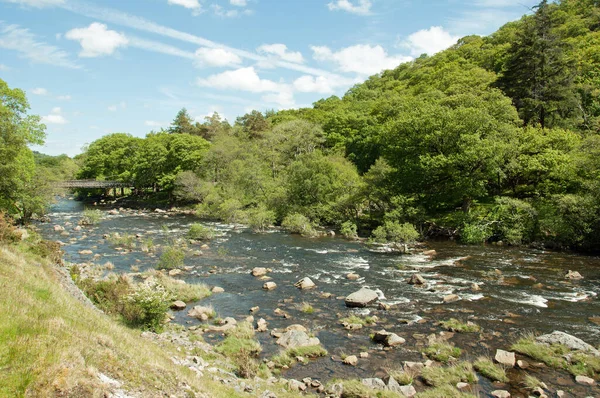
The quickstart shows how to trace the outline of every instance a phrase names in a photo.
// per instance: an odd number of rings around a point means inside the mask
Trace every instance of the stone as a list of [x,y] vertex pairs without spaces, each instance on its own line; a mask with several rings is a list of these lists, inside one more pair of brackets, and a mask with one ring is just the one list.
[[390,375],[388,375],[383,378],[383,380],[386,386],[386,390],[401,393],[400,387],[401,387],[399,383]]
[[320,340],[317,338],[308,336],[306,332],[298,330],[289,330],[284,333],[277,339],[276,343],[286,348],[295,348],[300,347],[315,346],[320,344]]
[[456,388],[461,391],[468,390],[470,387],[471,386],[467,383],[463,382],[460,382],[456,384]]
[[508,391],[504,390],[496,390],[491,392],[491,395],[496,398],[510,398],[511,396],[511,395]]
[[576,337],[560,331],[554,331],[552,333],[540,336],[536,338],[536,342],[547,344],[560,344],[564,345],[573,350],[578,350],[585,351],[595,356],[600,356],[600,351],[594,347],[580,339]]
[[303,383],[297,380],[292,379],[288,381],[288,389],[291,391],[305,391],[306,389],[306,385]]
[[268,290],[272,290],[276,288],[278,286],[273,282],[267,282],[263,285],[263,289]]
[[356,292],[351,294],[345,298],[345,303],[347,307],[365,307],[369,304],[377,300],[379,295],[373,290],[366,288],[362,288]]
[[515,367],[514,366],[516,362],[515,353],[506,351],[499,349],[497,349],[494,359],[499,363],[506,366],[513,367]]
[[294,286],[302,290],[309,289],[316,287],[315,283],[309,278],[307,276],[296,283]]
[[220,326],[215,326],[213,325],[209,326],[207,330],[213,332],[222,332],[236,328],[237,322],[233,317],[228,317],[226,318],[220,322]]
[[303,325],[297,324],[296,324],[288,326],[285,330],[288,331],[292,330],[301,331],[306,333],[309,331]]
[[107,212],[109,213],[107,214],[112,215],[119,215],[119,210],[115,209],[113,209]]
[[[207,319],[214,314],[214,310],[210,307],[200,306],[195,306],[188,312],[188,316],[195,318],[202,319],[200,320],[205,320]],[[206,318],[204,319],[201,318]]]
[[254,306],[256,307],[252,307],[250,310],[251,313],[255,313],[259,311],[260,309],[260,307],[258,306]]
[[186,303],[180,300],[177,300],[171,304],[171,309],[178,311],[182,310],[186,308]]
[[419,274],[417,273],[411,276],[408,282],[409,284],[414,285],[422,285],[426,283],[425,279]]
[[54,229],[55,232],[60,232],[64,231],[64,227],[63,227],[59,225],[54,225],[53,229]]
[[361,276],[357,274],[352,272],[352,273],[347,274],[346,277],[349,280],[358,280],[360,277]]
[[519,368],[524,370],[529,368],[529,363],[527,361],[523,360],[518,360],[517,363],[517,365]]
[[566,393],[562,390],[557,390],[556,393],[557,398],[562,398],[566,397]]
[[264,318],[260,318],[257,322],[256,332],[266,332],[267,330],[268,324]]
[[358,360],[357,356],[353,355],[346,357],[343,361],[343,363],[348,365],[355,366],[358,364]]
[[389,304],[380,302],[378,305],[378,309],[386,311],[389,311],[391,309],[391,305]]
[[408,371],[418,373],[425,367],[423,363],[419,362],[404,361],[403,366],[404,371]]
[[580,375],[578,377],[577,375],[575,379],[578,384],[579,384],[591,386],[595,385],[595,380],[589,377]]
[[565,276],[565,279],[574,280],[578,280],[583,279],[583,277],[579,272],[575,271],[569,270]]
[[265,276],[268,272],[266,268],[262,267],[257,267],[253,268],[252,272],[251,272],[253,276],[258,277]]
[[85,255],[91,255],[94,253],[90,250],[82,250],[78,252],[80,253],[78,254]]
[[379,378],[366,378],[361,380],[361,383],[371,389],[378,390],[385,390],[386,386],[383,380]]
[[338,398],[342,396],[343,392],[343,385],[340,383],[335,383],[337,384],[333,384],[326,389],[326,392],[329,396]]
[[216,286],[211,289],[211,292],[216,294],[220,293],[224,293],[225,290],[221,287],[218,287]]
[[369,357],[369,353],[367,352],[360,352],[359,357],[365,359],[363,358],[367,358]]
[[450,294],[443,297],[443,302],[446,303],[452,303],[460,300],[460,298],[458,295],[454,294]]
[[82,229],[82,227],[78,225],[74,227],[73,230],[77,232],[81,231]]
[[177,276],[183,273],[182,272],[180,269],[173,269],[168,272],[169,276]]
[[392,347],[398,345],[404,344],[406,341],[402,338],[395,334],[384,330],[376,332],[373,336],[373,342],[380,343],[387,347]]
[[475,292],[480,291],[481,291],[481,289],[480,285],[476,283],[472,283],[471,286],[471,290]]
[[407,385],[409,386],[400,386],[400,393],[407,398],[411,398],[415,397],[417,393],[415,389],[412,385]]

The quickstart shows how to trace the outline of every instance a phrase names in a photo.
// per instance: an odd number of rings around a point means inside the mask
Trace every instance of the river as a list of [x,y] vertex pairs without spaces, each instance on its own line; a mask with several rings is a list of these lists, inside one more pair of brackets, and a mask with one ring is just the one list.
[[[264,317],[269,323],[269,328],[283,328],[295,323],[302,324],[315,333],[329,353],[328,357],[297,366],[285,372],[286,378],[314,377],[324,381],[333,377],[366,377],[381,376],[385,368],[396,367],[404,360],[423,360],[418,348],[425,344],[424,335],[442,331],[436,322],[454,317],[464,321],[471,320],[485,329],[480,339],[474,339],[472,334],[456,335],[452,341],[467,351],[466,358],[473,359],[480,355],[493,355],[496,348],[506,348],[528,330],[542,333],[560,330],[574,335],[595,346],[600,343],[600,327],[591,320],[600,315],[599,288],[600,258],[561,252],[498,246],[465,246],[450,242],[427,242],[427,250],[436,250],[434,255],[413,254],[401,255],[374,253],[360,243],[333,237],[309,239],[274,230],[258,235],[243,227],[211,222],[204,222],[217,230],[217,235],[199,255],[199,246],[191,246],[184,263],[191,268],[180,276],[187,282],[224,287],[225,293],[213,295],[200,303],[212,305],[221,317],[233,317],[240,320],[248,316],[250,307],[260,306],[255,318]],[[99,224],[77,231],[73,230],[82,215],[83,203],[62,198],[53,207],[50,214],[51,222],[38,225],[44,238],[64,242],[65,260],[74,264],[90,262],[115,264],[112,272],[126,273],[154,268],[161,253],[145,253],[140,250],[119,251],[102,236],[109,233],[134,234],[152,238],[157,245],[184,236],[191,224],[200,221],[191,215],[128,211],[115,215],[106,214]],[[364,286],[377,290],[381,301],[392,305],[392,310],[366,309],[347,309],[342,298]],[[408,342],[396,350],[384,350],[370,341],[369,334],[383,328],[404,337]],[[338,320],[354,313],[376,315],[380,318],[376,326],[348,332]],[[263,282],[249,274],[254,267],[272,268],[270,275],[278,288],[268,292],[262,289]],[[366,350],[371,354],[354,368],[331,360],[330,356],[355,355]],[[263,348],[263,357],[269,357],[279,350],[268,332],[258,336]],[[310,277],[317,285],[316,289],[302,292],[292,285],[303,277]],[[189,327],[201,323],[187,316],[187,310],[175,313],[175,321]],[[425,287],[412,286],[405,281],[416,271],[428,281]],[[585,278],[578,281],[565,280],[567,270],[579,271]],[[451,293],[458,294],[462,300],[449,304],[443,303],[443,297]],[[306,315],[300,309],[302,303],[309,303],[316,311]],[[292,317],[288,320],[273,313],[279,307]],[[346,276],[350,271],[360,275],[359,280],[348,280]],[[65,232],[54,231],[53,225],[66,225]],[[84,249],[92,250],[96,257],[79,254]],[[206,335],[207,340],[218,340],[219,336]],[[472,291],[474,282],[480,286],[481,291]],[[324,292],[333,294],[331,298],[322,298]]]

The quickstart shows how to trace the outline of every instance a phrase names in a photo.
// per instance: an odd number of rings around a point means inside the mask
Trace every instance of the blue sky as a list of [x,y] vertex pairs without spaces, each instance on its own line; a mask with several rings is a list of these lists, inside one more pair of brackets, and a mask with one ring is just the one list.
[[341,95],[356,82],[425,53],[432,54],[453,44],[460,37],[471,34],[487,35],[505,23],[519,18],[538,2],[529,0],[452,0],[446,1],[382,0],[0,0],[0,77],[11,86],[26,90],[33,112],[42,116],[47,128],[46,146],[37,150],[54,155],[80,153],[83,146],[108,133],[125,132],[142,137],[150,131],[168,127],[178,110],[184,107],[199,121],[216,111],[231,121],[250,110],[283,109],[305,106],[330,95]]

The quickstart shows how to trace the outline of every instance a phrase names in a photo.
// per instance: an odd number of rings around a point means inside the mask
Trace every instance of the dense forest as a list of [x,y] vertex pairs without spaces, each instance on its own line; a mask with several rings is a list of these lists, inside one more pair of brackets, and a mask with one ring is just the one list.
[[316,102],[312,108],[282,111],[252,112],[238,118],[232,126],[215,114],[202,123],[194,122],[184,108],[179,112],[168,130],[148,134],[144,139],[121,133],[108,135],[90,144],[76,160],[35,156],[26,145],[41,142],[44,133],[37,117],[25,115],[28,106],[22,90],[11,90],[0,80],[2,139],[0,154],[7,161],[1,164],[0,207],[19,218],[28,218],[43,208],[43,185],[50,180],[44,171],[54,167],[69,175],[80,165],[77,177],[116,180],[132,183],[136,193],[196,204],[197,215],[248,224],[258,230],[276,222],[293,232],[311,235],[318,226],[337,227],[345,236],[370,235],[377,242],[406,242],[434,236],[454,237],[468,244],[501,241],[508,244],[542,243],[548,247],[597,250],[600,235],[600,2],[593,0],[564,0],[554,3],[543,1],[529,14],[486,37],[470,36],[460,39],[456,45],[433,56],[424,56],[372,77],[350,89],[342,98],[332,97]]

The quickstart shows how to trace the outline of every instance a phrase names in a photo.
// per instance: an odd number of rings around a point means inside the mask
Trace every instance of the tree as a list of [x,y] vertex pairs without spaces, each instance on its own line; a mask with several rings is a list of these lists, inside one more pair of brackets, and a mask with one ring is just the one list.
[[543,0],[539,5],[535,7],[536,11],[533,16],[525,18],[521,29],[517,31],[516,39],[509,50],[504,72],[498,83],[507,95],[511,97],[525,125],[532,125],[539,124],[542,128],[568,125],[568,121],[576,116],[578,107],[574,82],[575,76],[575,68],[573,63],[566,55],[567,43],[558,36],[555,31],[556,23],[553,17],[552,6],[548,5],[547,0]]
[[18,218],[27,219],[36,211],[40,210],[39,206],[32,204],[39,202],[35,198],[42,194],[41,187],[35,185],[36,168],[32,151],[28,148],[29,144],[43,144],[45,136],[45,125],[41,124],[40,117],[26,114],[30,108],[24,92],[19,89],[10,89],[6,83],[0,79],[0,160],[0,210],[6,210],[9,214]]
[[244,133],[251,138],[256,138],[261,136],[263,132],[269,129],[270,125],[269,121],[265,117],[261,112],[254,110],[253,111],[242,116],[236,119],[236,125],[241,126]]
[[181,134],[185,133],[190,134],[195,130],[193,123],[193,119],[190,116],[186,108],[182,108],[177,114],[171,125],[168,130],[170,134]]

